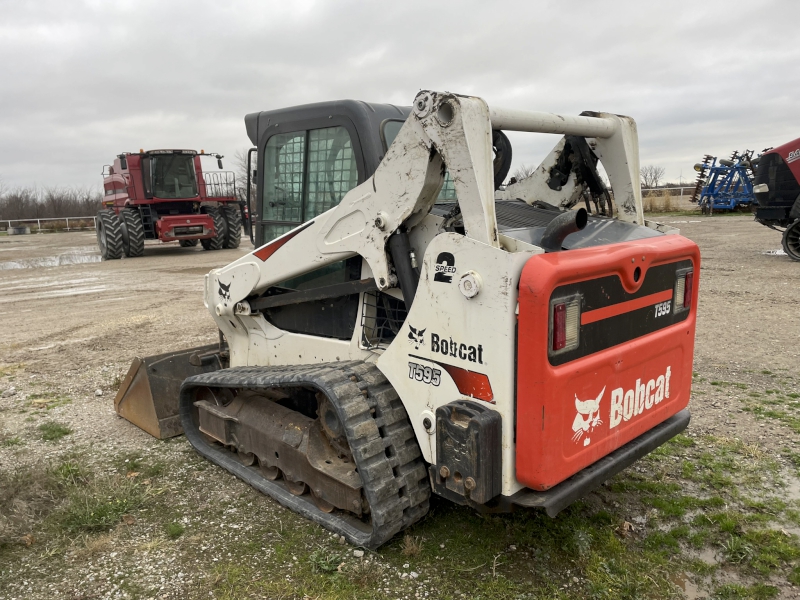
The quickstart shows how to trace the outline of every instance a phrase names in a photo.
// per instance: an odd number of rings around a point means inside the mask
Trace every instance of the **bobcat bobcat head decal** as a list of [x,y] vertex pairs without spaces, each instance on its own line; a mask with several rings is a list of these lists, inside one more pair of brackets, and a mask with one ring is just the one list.
[[227,303],[231,298],[230,293],[230,288],[231,284],[226,285],[219,281],[219,288],[218,293],[221,298]]
[[410,331],[408,337],[409,339],[409,343],[414,345],[414,349],[418,350],[420,346],[424,346],[424,334],[426,329],[417,330],[413,326],[409,325]]
[[[604,423],[600,418],[599,409],[601,400],[605,390],[605,386],[596,399],[581,401],[575,395],[575,405],[577,413],[573,422],[572,427],[574,434],[572,437],[573,441],[577,442],[583,437],[584,433],[588,433],[594,430],[594,428]],[[591,440],[588,436],[583,440],[583,446],[588,446]]]

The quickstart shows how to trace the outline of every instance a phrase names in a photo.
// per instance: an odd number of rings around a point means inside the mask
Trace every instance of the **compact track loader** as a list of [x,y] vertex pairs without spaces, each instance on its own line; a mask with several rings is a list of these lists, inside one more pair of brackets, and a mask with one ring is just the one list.
[[[424,90],[409,108],[345,101],[247,115],[247,131],[257,150],[258,210],[252,210],[258,248],[205,278],[205,303],[221,334],[220,346],[136,362],[116,399],[118,409],[156,404],[137,424],[160,435],[173,435],[177,418],[196,451],[291,509],[362,546],[375,548],[426,515],[431,492],[486,512],[538,506],[552,515],[684,429],[688,423],[700,256],[696,245],[672,229],[643,220],[636,127],[631,118],[601,112],[570,116],[493,108],[480,98]],[[513,150],[503,130],[560,134],[562,138],[532,176],[503,189]],[[176,367],[183,378],[178,405],[163,380]],[[601,161],[614,193],[597,172]],[[162,394],[147,379],[156,374]]]

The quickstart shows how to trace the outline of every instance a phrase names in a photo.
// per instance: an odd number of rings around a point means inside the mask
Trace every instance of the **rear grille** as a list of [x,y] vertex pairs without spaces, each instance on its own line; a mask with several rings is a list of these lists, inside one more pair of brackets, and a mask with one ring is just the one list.
[[[496,201],[495,209],[498,227],[501,231],[511,229],[539,227],[545,228],[554,218],[560,214],[560,209],[544,209],[531,206],[521,200],[512,201]],[[454,207],[454,203],[437,203],[432,211],[435,215],[444,216]]]
[[205,228],[201,225],[196,226],[175,227],[173,230],[173,235],[177,236],[192,235],[203,234]]

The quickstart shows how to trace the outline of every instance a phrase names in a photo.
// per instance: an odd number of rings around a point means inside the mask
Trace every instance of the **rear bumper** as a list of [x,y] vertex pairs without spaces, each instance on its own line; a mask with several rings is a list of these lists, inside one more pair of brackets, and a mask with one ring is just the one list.
[[157,234],[159,239],[165,242],[175,241],[187,239],[205,239],[214,237],[216,234],[212,217],[206,214],[189,214],[185,215],[165,216],[159,219],[156,223]]
[[564,481],[546,491],[523,490],[504,500],[512,505],[533,508],[544,508],[549,516],[554,517],[570,504],[597,488],[605,481],[615,475],[681,432],[689,425],[690,413],[687,408],[678,413]]

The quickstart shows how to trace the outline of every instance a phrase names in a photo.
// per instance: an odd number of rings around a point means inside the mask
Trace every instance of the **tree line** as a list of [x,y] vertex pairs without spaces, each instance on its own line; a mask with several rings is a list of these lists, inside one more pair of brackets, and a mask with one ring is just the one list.
[[91,188],[69,187],[22,187],[7,189],[0,186],[0,220],[79,217],[94,216],[100,208],[103,196],[101,192]]

